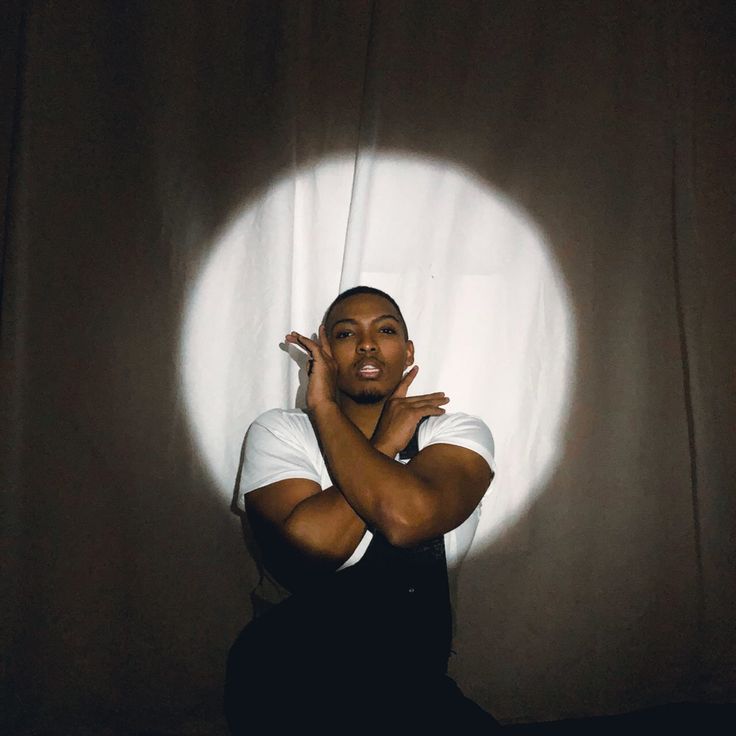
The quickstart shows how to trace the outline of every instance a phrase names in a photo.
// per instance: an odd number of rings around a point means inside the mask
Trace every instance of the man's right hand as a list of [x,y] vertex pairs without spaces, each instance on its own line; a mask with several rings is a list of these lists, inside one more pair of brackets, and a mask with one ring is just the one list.
[[337,365],[333,357],[324,324],[319,326],[319,339],[314,341],[299,333],[294,331],[285,336],[285,342],[300,347],[310,355],[308,372],[309,380],[306,396],[306,407],[307,413],[313,412],[316,408],[325,402],[335,404],[337,400]]
[[414,366],[403,378],[390,397],[385,402],[381,416],[371,441],[374,447],[393,459],[410,441],[420,420],[424,417],[444,414],[446,410],[442,406],[451,400],[442,392],[406,397],[407,391],[417,374],[419,366]]

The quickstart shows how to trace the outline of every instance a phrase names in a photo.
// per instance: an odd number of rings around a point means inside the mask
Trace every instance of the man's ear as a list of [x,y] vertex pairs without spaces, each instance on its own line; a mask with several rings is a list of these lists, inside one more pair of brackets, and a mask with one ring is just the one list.
[[412,341],[408,339],[407,344],[407,349],[405,367],[406,369],[414,363],[414,345]]

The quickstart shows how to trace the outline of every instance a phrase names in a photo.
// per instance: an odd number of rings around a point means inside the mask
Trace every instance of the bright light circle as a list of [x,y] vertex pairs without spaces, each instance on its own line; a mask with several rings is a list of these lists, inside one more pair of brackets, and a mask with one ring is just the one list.
[[258,414],[272,407],[293,407],[303,393],[303,372],[279,345],[292,328],[309,335],[316,331],[326,305],[341,290],[362,282],[391,292],[403,309],[421,370],[411,389],[416,394],[443,389],[452,399],[448,411],[463,411],[483,418],[494,434],[498,474],[483,502],[481,521],[471,554],[484,549],[521,516],[550,477],[560,453],[566,417],[575,337],[567,288],[542,233],[526,213],[479,178],[447,162],[418,157],[374,154],[360,157],[335,157],[293,170],[253,198],[213,242],[209,256],[191,284],[182,327],[180,358],[181,387],[192,432],[204,463],[225,501],[232,498],[245,429]]

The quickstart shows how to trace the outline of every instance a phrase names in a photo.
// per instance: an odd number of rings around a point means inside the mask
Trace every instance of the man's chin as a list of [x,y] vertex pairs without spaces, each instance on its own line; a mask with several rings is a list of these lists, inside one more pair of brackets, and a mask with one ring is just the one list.
[[356,393],[345,393],[351,400],[357,404],[370,405],[382,402],[388,395],[375,389],[365,389]]

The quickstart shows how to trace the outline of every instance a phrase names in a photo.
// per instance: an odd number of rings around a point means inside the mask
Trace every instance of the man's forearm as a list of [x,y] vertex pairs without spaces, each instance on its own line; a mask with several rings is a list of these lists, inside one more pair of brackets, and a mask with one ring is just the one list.
[[[361,540],[366,530],[366,523],[355,511],[339,488],[334,485],[305,499],[296,505],[285,521],[285,527],[289,536],[294,540],[298,540],[301,547],[313,556],[331,560],[339,566],[349,558]],[[374,445],[379,452],[388,455],[388,451]]]
[[362,518],[356,514],[343,495],[336,487],[332,486],[305,499],[296,505],[285,521],[285,526],[288,536],[294,540],[298,540],[299,545],[312,556],[331,560],[338,566],[348,559],[359,543],[365,533],[366,525]]
[[398,530],[421,520],[429,507],[428,500],[431,490],[424,482],[402,464],[395,461],[373,446],[351,421],[346,417],[337,404],[325,402],[311,412],[328,463],[331,476],[349,504],[369,527],[379,529],[390,541]]

